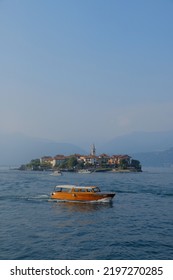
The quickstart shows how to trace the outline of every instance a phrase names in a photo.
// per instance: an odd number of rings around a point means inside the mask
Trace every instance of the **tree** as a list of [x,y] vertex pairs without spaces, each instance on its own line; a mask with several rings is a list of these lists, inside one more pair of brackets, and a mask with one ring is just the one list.
[[75,159],[77,158],[73,156],[69,158],[67,162],[68,168],[74,168],[78,163],[77,159]]
[[128,163],[126,159],[121,159],[119,165],[120,168],[123,169],[127,169],[128,167]]
[[29,162],[31,163],[26,164],[26,169],[30,169],[35,170],[39,169],[40,165],[40,160],[38,159],[33,159]]
[[40,164],[40,159],[32,159],[30,163],[32,165],[39,166]]
[[135,168],[137,171],[141,171],[141,166],[140,161],[132,159],[131,162],[131,167]]

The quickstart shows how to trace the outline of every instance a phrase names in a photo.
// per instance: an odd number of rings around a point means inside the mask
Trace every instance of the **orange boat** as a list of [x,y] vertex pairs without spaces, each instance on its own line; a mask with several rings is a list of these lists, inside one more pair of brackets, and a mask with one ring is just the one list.
[[101,192],[99,188],[95,186],[85,186],[65,185],[58,185],[60,186],[56,186],[54,190],[51,194],[51,199],[59,200],[63,201],[67,201],[86,202],[110,202],[113,198],[115,195],[115,193],[113,193]]

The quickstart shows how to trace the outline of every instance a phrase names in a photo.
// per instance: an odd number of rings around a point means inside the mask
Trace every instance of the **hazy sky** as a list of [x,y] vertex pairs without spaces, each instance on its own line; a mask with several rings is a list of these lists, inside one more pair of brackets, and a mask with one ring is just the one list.
[[30,136],[46,138],[62,142],[69,142],[78,144],[84,142],[92,143],[102,142],[112,139],[119,135],[135,131],[159,131],[172,129],[173,111],[173,0],[0,0],[0,132],[21,132]]

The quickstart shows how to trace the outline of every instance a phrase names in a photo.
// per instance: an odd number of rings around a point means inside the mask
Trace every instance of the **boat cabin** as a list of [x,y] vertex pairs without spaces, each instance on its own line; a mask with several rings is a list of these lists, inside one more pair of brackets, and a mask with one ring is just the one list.
[[54,191],[57,192],[66,192],[70,193],[68,192],[77,193],[81,192],[84,193],[88,192],[92,193],[96,193],[100,192],[100,189],[98,187],[94,186],[89,186],[85,187],[81,186],[69,185],[67,186],[64,185],[60,186],[56,186]]

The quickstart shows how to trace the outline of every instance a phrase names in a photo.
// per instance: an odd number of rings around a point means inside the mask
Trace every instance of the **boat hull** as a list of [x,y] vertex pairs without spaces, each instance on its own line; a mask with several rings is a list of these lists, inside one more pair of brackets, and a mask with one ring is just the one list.
[[53,192],[51,195],[51,199],[66,201],[70,201],[85,202],[110,202],[113,198],[116,195],[113,193],[69,193],[57,192]]

